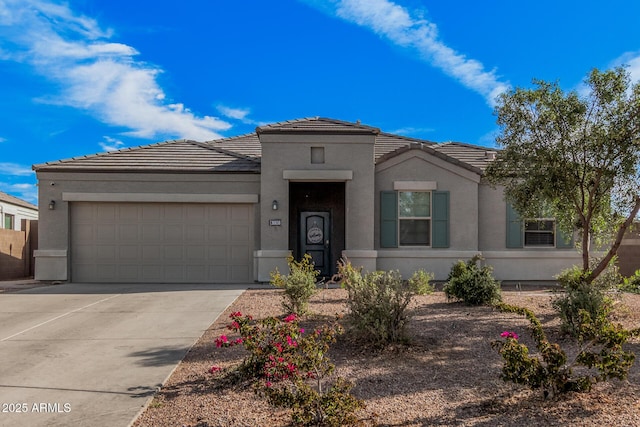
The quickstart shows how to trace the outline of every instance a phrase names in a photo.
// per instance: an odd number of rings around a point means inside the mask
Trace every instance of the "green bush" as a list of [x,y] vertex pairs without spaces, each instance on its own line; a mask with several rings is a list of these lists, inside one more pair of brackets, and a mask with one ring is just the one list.
[[640,270],[636,270],[634,274],[631,276],[623,279],[621,285],[620,283],[619,289],[624,292],[628,292],[633,293],[640,294]]
[[585,311],[592,319],[597,319],[607,315],[611,309],[613,300],[606,293],[615,288],[620,281],[617,269],[612,265],[595,280],[588,284],[586,279],[589,273],[575,266],[562,272],[557,279],[563,291],[561,295],[555,298],[552,304],[559,314],[562,322],[561,327],[563,331],[575,337],[579,336],[582,323],[581,311]]
[[478,262],[483,260],[482,255],[476,255],[466,262],[460,260],[453,266],[443,289],[447,298],[452,299],[460,300],[469,305],[488,305],[501,301],[500,284],[492,275],[492,268],[488,266],[479,267]]
[[295,313],[301,315],[307,312],[309,300],[314,294],[318,290],[316,282],[319,271],[315,270],[314,266],[311,262],[311,256],[306,253],[300,261],[295,261],[291,255],[286,259],[290,270],[290,275],[282,275],[277,269],[270,274],[271,279],[270,283],[275,287],[282,288],[284,292],[282,304],[287,313]]
[[281,387],[272,386],[263,388],[262,392],[266,395],[270,404],[281,407],[292,408],[292,420],[296,425],[309,426],[319,426],[338,427],[350,425],[358,425],[358,420],[354,412],[364,407],[364,403],[350,394],[353,384],[342,378],[338,377],[325,393],[299,378],[289,386]]
[[[579,352],[573,361],[569,363],[566,353],[558,344],[549,342],[537,317],[528,309],[501,303],[495,305],[502,311],[524,315],[530,322],[532,334],[539,354],[531,355],[528,347],[518,341],[518,335],[512,332],[503,332],[504,341],[498,340],[492,342],[492,347],[498,350],[505,363],[502,370],[502,379],[524,385],[534,390],[541,389],[545,398],[551,398],[558,394],[570,391],[589,391],[594,383],[614,378],[622,380],[626,378],[635,358],[634,353],[625,351],[621,348],[631,336],[638,335],[639,330],[625,330],[619,325],[612,324],[604,314],[592,319],[584,309],[579,312],[580,322],[578,341],[580,345]],[[574,374],[574,366],[581,366],[579,375]]]
[[362,275],[361,270],[353,267],[350,262],[345,260],[339,264],[339,273],[342,278],[342,285],[348,292],[347,304],[349,309],[349,317],[354,328],[359,335],[374,346],[380,348],[392,343],[400,342],[405,338],[404,329],[410,317],[406,307],[415,295],[421,295],[433,292],[433,287],[428,283],[434,276],[421,270],[414,273],[409,280],[403,281],[399,271],[378,271]]

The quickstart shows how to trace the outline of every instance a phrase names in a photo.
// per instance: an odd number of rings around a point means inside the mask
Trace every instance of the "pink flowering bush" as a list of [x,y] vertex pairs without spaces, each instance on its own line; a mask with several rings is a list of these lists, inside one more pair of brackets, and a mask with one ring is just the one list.
[[[353,385],[340,377],[326,389],[325,381],[335,368],[327,355],[330,345],[343,330],[339,324],[326,325],[307,334],[299,325],[299,317],[295,314],[291,314],[281,319],[271,317],[255,322],[252,317],[236,312],[231,314],[231,323],[227,326],[232,331],[240,334],[240,338],[232,339],[223,334],[214,341],[217,347],[230,347],[242,344],[249,352],[240,369],[243,375],[254,380],[256,392],[266,397],[271,405],[292,408],[292,418],[294,422],[303,425],[325,425],[334,426],[349,425],[357,422],[354,412],[365,405],[349,393]],[[208,371],[216,375],[220,369],[213,367]]]
[[518,340],[519,336],[514,332],[505,331],[501,333],[501,337],[504,338],[511,338],[515,340]]

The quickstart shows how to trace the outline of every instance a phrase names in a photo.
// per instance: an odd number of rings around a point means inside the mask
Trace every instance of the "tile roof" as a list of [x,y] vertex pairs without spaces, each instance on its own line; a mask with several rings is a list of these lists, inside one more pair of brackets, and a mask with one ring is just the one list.
[[207,144],[217,147],[223,148],[251,158],[259,162],[261,158],[261,146],[257,133],[252,133],[245,135],[210,141]]
[[175,140],[161,143],[124,149],[115,151],[34,165],[34,171],[54,171],[58,170],[75,171],[170,171],[190,173],[213,172],[238,172],[259,173],[260,169],[259,159],[211,144],[187,140]]
[[495,151],[489,148],[454,142],[439,143],[382,132],[377,128],[360,124],[325,118],[306,118],[276,123],[257,127],[255,133],[205,142],[199,142],[188,140],[176,140],[104,153],[85,156],[34,165],[35,171],[136,171],[141,172],[169,171],[189,173],[256,173],[260,173],[261,151],[259,135],[263,133],[296,132],[305,133],[324,132],[350,134],[366,134],[375,135],[375,162],[379,163],[412,149],[419,149],[480,174],[493,159]]
[[347,133],[351,134],[355,133],[364,134],[376,134],[380,133],[380,129],[362,124],[359,121],[355,123],[326,118],[316,117],[314,118],[305,118],[275,123],[257,127],[255,132],[259,135],[263,133],[280,133],[285,132],[289,133],[302,132],[307,133],[318,132]]
[[6,193],[0,191],[0,202],[4,202],[10,204],[12,204],[18,206],[35,210],[38,210],[38,207],[35,205],[13,196]]
[[384,155],[388,158],[390,154],[401,148],[410,146],[412,144],[421,144],[427,146],[434,146],[436,143],[429,141],[401,136],[388,133],[381,133],[376,137],[375,148],[375,159],[377,164]]
[[478,146],[457,142],[447,142],[435,145],[434,150],[447,155],[473,167],[483,170],[494,160],[498,150],[487,147]]

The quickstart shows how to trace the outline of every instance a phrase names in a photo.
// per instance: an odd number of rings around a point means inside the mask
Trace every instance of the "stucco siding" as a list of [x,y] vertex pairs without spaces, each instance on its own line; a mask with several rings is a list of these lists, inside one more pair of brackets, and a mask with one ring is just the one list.
[[380,270],[398,270],[405,279],[409,278],[414,272],[421,269],[434,275],[434,280],[439,281],[445,281],[447,278],[452,266],[459,260],[466,260],[477,254],[477,251],[450,250],[432,249],[428,251],[424,250],[411,250],[396,249],[392,250],[378,250],[377,268]]
[[[394,190],[394,181],[428,181],[436,183],[438,191],[449,191],[450,195],[449,218],[450,236],[449,249],[459,251],[478,251],[478,245],[478,175],[450,164],[421,151],[413,150],[398,156],[376,167],[375,204],[375,236],[376,248],[380,248],[380,192]],[[425,248],[426,252],[431,248]]]
[[482,181],[478,188],[478,204],[479,208],[478,215],[478,248],[482,251],[494,251],[506,249],[506,204],[504,200],[502,187],[492,188]]
[[21,224],[23,220],[38,220],[38,211],[34,209],[29,209],[25,207],[19,206],[4,202],[0,201],[0,229],[4,229],[5,225],[5,215],[13,215],[13,226],[12,230],[17,231],[24,231]]
[[581,262],[581,256],[577,251],[569,250],[510,250],[506,251],[484,251],[482,253],[485,258],[485,263],[492,266],[494,270],[494,275],[497,280],[523,283],[537,281],[555,281],[557,276],[566,269]]
[[635,271],[640,269],[640,223],[635,223],[627,232],[618,251],[618,264],[620,269],[620,273],[625,276],[629,276],[633,275]]
[[[294,181],[309,182],[345,182],[345,250],[373,250],[374,246],[372,230],[374,225],[371,213],[374,209],[373,185],[374,181],[374,135],[288,134],[265,134],[259,136],[262,145],[261,200],[261,251],[256,253],[258,269],[257,280],[262,281],[268,280],[270,269],[277,267],[282,271],[286,271],[286,264],[283,258],[279,263],[273,254],[280,254],[289,249],[289,183]],[[324,163],[311,163],[311,148],[321,148],[324,152]],[[375,269],[375,257],[363,259],[367,269]],[[281,219],[281,226],[269,226],[269,219]],[[327,171],[326,177],[323,173],[310,173],[306,177],[304,171]],[[274,200],[278,201],[278,210],[274,211],[271,204]]]
[[479,187],[479,251],[485,258],[485,263],[493,267],[495,276],[498,280],[519,282],[540,281],[554,281],[556,276],[566,269],[581,262],[581,257],[577,250],[571,249],[541,248],[531,248],[513,249],[507,248],[506,202],[504,198],[502,187],[493,188],[482,181]]
[[[77,200],[77,195],[83,195],[87,201],[98,200],[114,202],[126,202],[132,200],[119,200],[118,197],[129,199],[137,193],[146,196],[156,194],[160,197],[172,198],[166,195],[175,195],[176,203],[180,203],[179,198],[187,195],[209,197],[213,194],[225,195],[240,195],[253,196],[257,201],[260,189],[260,176],[256,174],[195,174],[173,173],[86,173],[61,172],[38,172],[39,187],[40,219],[39,249],[36,253],[36,278],[43,280],[69,280],[70,220],[70,204]],[[251,208],[253,212],[253,232],[254,250],[258,249],[260,244],[258,203],[254,203]],[[47,207],[53,199],[56,208],[51,210]]]

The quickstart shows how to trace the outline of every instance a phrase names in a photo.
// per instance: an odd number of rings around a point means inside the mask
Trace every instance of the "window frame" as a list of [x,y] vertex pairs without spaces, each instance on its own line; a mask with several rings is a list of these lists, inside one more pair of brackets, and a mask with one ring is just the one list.
[[[15,230],[15,215],[13,214],[5,213],[4,216],[3,225],[5,229]],[[10,225],[11,226],[7,227],[7,223],[8,219],[10,221]]]
[[[557,240],[556,223],[556,219],[551,217],[542,217],[538,218],[527,218],[522,220],[522,228],[523,232],[522,237],[522,248],[538,248],[542,249],[553,248],[557,248]],[[553,240],[551,244],[527,244],[527,233],[540,234],[546,234],[551,233]],[[527,230],[527,223],[531,222],[551,222],[551,226],[549,230]]]
[[[397,248],[431,248],[433,243],[433,190],[397,190],[397,234],[398,238],[397,243]],[[426,193],[429,195],[428,216],[401,216],[401,204],[400,202],[402,193]],[[403,220],[406,221],[414,220],[423,221],[428,221],[428,244],[403,244],[402,241],[401,224]]]

